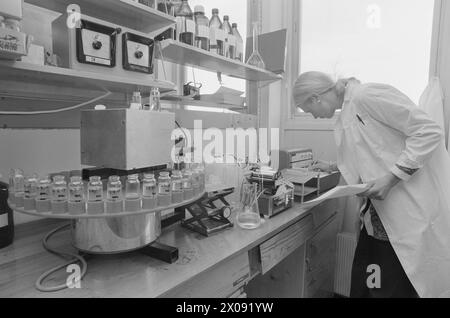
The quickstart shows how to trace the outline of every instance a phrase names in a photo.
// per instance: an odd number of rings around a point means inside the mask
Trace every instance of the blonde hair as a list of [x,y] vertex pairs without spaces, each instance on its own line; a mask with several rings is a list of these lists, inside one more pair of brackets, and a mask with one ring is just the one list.
[[320,72],[313,71],[301,74],[294,84],[293,89],[293,96],[296,106],[300,106],[306,102],[310,98],[316,94],[320,94],[330,89],[335,88],[338,94],[345,92],[345,87],[349,80],[345,79],[339,80],[336,82],[328,75],[324,73]]

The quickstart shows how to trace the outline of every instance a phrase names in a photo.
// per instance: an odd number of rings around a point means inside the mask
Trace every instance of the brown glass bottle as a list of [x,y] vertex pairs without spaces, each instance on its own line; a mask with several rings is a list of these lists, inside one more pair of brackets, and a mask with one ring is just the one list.
[[194,46],[194,41],[196,29],[195,23],[193,17],[193,13],[189,5],[187,0],[183,0],[181,5],[177,11],[175,12],[175,16],[177,20],[177,28],[178,40],[183,43],[188,44]]

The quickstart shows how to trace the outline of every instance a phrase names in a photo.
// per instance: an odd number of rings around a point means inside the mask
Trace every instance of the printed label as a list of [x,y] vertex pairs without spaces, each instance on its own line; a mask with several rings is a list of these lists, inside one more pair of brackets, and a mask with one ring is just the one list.
[[5,214],[1,214],[0,217],[0,228],[4,228],[4,227],[8,226],[9,222],[8,221],[8,215],[7,213]]
[[198,26],[197,27],[197,37],[204,38],[208,38],[209,40],[210,34],[210,28],[208,26],[200,25]]

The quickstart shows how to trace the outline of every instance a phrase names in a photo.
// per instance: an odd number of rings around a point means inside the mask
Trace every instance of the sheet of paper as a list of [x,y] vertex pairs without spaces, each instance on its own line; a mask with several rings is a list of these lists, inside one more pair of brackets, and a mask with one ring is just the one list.
[[368,189],[368,185],[366,184],[362,184],[360,185],[338,186],[335,188],[329,191],[317,198],[306,202],[304,202],[302,206],[315,205],[323,202],[324,201],[331,199],[351,196],[363,193],[364,192]]

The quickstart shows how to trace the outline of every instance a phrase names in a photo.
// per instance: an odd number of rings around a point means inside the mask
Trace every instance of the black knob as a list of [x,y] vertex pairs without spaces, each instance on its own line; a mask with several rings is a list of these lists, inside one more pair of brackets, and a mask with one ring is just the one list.
[[96,50],[100,50],[102,47],[103,46],[101,41],[97,40],[95,40],[92,44],[93,48]]
[[139,59],[143,58],[144,54],[142,51],[137,51],[135,52],[135,56],[138,60]]

